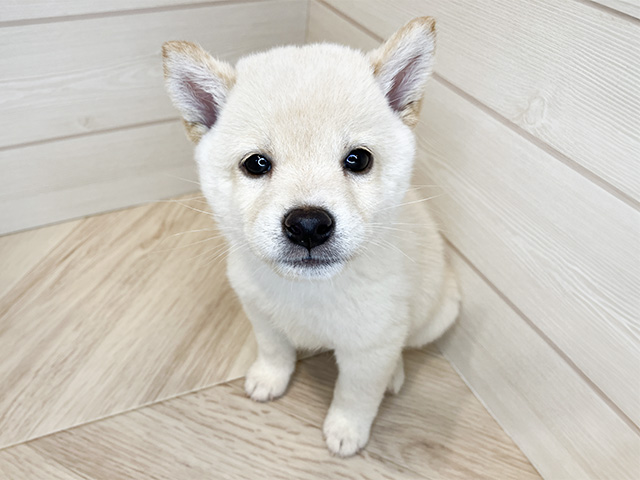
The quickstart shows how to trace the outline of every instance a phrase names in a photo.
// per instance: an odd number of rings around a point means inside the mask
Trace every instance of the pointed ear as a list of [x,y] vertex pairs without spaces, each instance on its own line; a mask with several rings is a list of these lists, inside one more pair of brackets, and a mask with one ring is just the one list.
[[430,17],[420,17],[412,20],[399,30],[388,40],[377,49],[369,53],[369,58],[374,70],[374,75],[386,97],[392,109],[397,112],[404,123],[411,127],[417,123],[420,111],[421,101],[427,81],[433,71],[435,44],[435,20]]
[[235,72],[232,66],[224,62],[216,60],[199,46],[192,43],[180,41],[173,41],[163,44],[164,73],[167,91],[173,103],[182,115],[189,139],[196,143],[215,123],[225,102],[229,91],[235,82]]

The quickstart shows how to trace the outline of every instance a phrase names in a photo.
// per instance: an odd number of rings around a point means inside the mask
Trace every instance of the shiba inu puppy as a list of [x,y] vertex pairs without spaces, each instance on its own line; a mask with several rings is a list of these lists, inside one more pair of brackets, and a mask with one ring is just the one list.
[[456,282],[446,262],[441,236],[424,203],[409,190],[416,145],[411,128],[417,123],[424,87],[432,71],[435,42],[434,21],[427,17],[412,20],[379,48],[367,54],[343,46],[324,44],[278,48],[242,58],[235,67],[213,58],[198,46],[187,42],[167,42],[163,48],[166,85],[173,102],[183,116],[189,138],[197,143],[196,154],[201,186],[221,230],[232,247],[228,256],[228,276],[253,326],[260,353],[246,375],[246,393],[254,400],[267,401],[284,394],[295,366],[297,348],[334,350],[340,372],[323,431],[330,452],[347,457],[365,446],[385,390],[398,393],[404,381],[402,348],[419,347],[436,339],[456,320],[459,298]]

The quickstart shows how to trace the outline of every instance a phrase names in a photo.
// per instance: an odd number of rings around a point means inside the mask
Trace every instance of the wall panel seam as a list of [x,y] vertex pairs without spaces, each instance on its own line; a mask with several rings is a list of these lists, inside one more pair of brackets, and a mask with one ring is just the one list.
[[576,2],[584,4],[596,9],[618,17],[626,21],[629,21],[637,25],[640,25],[640,20],[632,15],[616,9],[616,8],[605,5],[599,3],[595,0],[575,0]]
[[[508,128],[560,162],[564,164],[597,186],[637,211],[640,211],[640,202],[633,198],[587,168],[579,164],[566,155],[542,140],[529,133],[470,94],[450,82],[437,73],[437,61],[434,79],[495,119]],[[322,0],[315,0],[319,3],[363,32],[380,42],[384,39],[339,10]]]
[[459,87],[453,84],[435,72],[434,77],[441,84],[481,110],[508,128],[560,162],[575,171],[588,180],[637,211],[640,211],[640,202],[608,182],[584,166],[580,164],[542,140],[536,137],[497,112],[482,102]]
[[170,117],[168,118],[118,126],[109,128],[93,130],[92,131],[54,137],[16,144],[0,146],[0,152],[28,147],[36,146],[56,142],[70,140],[94,135],[98,135],[146,127],[166,124],[180,121],[180,117]]
[[6,21],[4,22],[0,21],[0,28],[65,22],[123,16],[144,14],[182,10],[187,10],[210,7],[219,6],[240,5],[256,3],[278,3],[287,0],[222,0],[216,1],[212,1],[197,3],[190,3],[152,7],[109,11],[83,14],[75,14],[64,16],[45,17]]
[[559,347],[521,310],[489,279],[474,264],[447,236],[443,234],[447,246],[459,256],[496,294],[508,307],[512,310],[574,371],[603,401],[607,405],[637,434],[640,435],[640,427],[623,411],[593,382],[589,376],[584,373],[566,353]]

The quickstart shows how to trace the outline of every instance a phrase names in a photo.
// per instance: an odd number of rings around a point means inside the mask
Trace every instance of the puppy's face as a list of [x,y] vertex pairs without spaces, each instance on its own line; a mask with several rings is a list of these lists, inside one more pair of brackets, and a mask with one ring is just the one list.
[[164,48],[168,90],[183,115],[188,133],[198,144],[196,152],[202,188],[222,229],[234,245],[245,246],[284,277],[297,278],[329,277],[339,272],[350,259],[365,252],[380,230],[378,226],[389,221],[406,192],[412,169],[415,148],[411,127],[416,120],[424,84],[431,70],[433,46],[433,25],[431,19],[420,19],[411,23],[379,49],[366,56],[350,49],[327,44],[282,48],[244,58],[235,69],[214,60],[196,46],[182,42],[172,42]]

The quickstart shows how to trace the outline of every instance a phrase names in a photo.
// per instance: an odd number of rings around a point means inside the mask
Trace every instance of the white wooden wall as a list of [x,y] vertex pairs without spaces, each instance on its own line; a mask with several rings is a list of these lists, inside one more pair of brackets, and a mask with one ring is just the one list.
[[432,201],[439,214],[464,294],[463,314],[456,328],[439,343],[446,356],[545,478],[569,479],[602,478],[611,479],[640,478],[640,212],[640,22],[632,16],[639,11],[629,2],[586,2],[575,0],[514,1],[510,0],[310,0],[308,40],[345,43],[364,50],[371,49],[412,17],[432,14],[438,21],[436,78],[429,85],[417,134],[420,151],[415,183],[439,185],[424,191],[425,196],[445,193]]
[[308,5],[304,0],[223,1],[151,0],[92,2],[77,0],[46,1],[40,0],[0,1],[0,234],[177,195],[197,189],[192,149],[185,137],[176,112],[163,89],[160,49],[163,42],[172,39],[195,40],[221,58],[232,61],[249,52],[282,44],[303,43]]

